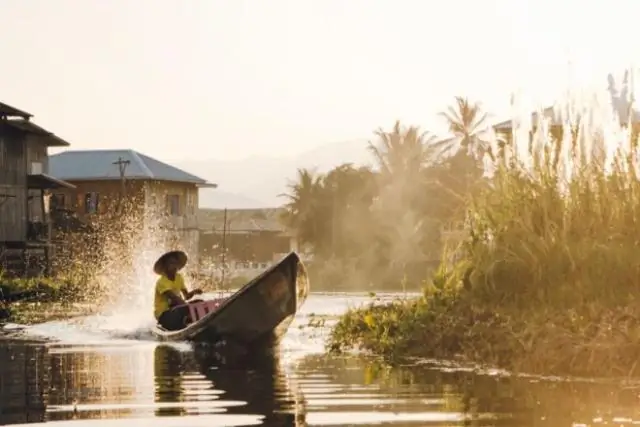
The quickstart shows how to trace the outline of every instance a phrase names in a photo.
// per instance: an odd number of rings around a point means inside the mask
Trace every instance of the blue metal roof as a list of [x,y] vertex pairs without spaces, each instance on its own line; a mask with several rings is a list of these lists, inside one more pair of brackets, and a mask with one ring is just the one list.
[[192,183],[202,186],[216,186],[201,178],[133,150],[87,150],[79,151],[72,150],[49,156],[49,174],[59,179],[69,181],[96,180],[113,180],[120,179],[119,165],[114,163],[120,160],[129,162],[125,170],[125,179],[142,179]]

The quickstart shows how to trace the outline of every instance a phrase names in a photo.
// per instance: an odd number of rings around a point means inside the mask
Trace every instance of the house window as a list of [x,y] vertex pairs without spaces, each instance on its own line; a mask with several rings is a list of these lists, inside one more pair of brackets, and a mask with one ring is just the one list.
[[60,209],[64,209],[66,206],[66,199],[65,194],[57,193],[58,194],[53,194],[50,200],[50,206],[52,210]]
[[178,195],[167,195],[167,209],[169,214],[173,216],[179,216],[180,214],[180,196]]
[[43,172],[43,167],[42,162],[31,162],[31,174],[36,175],[42,174]]
[[85,212],[87,214],[93,214],[98,212],[98,208],[99,194],[96,192],[90,192],[85,194],[84,202]]

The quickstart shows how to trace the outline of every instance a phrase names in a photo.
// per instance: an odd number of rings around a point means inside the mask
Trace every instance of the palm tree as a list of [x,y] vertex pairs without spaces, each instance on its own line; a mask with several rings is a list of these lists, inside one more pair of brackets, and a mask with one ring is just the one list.
[[378,202],[388,207],[395,206],[399,209],[411,207],[419,197],[422,185],[422,173],[425,168],[435,163],[436,155],[434,148],[435,136],[428,132],[421,132],[419,128],[413,126],[405,128],[397,120],[390,132],[379,128],[375,133],[377,140],[368,144],[368,149],[373,155],[379,170],[379,192]]
[[[375,194],[375,181],[373,172],[366,167],[356,168],[349,164],[343,164],[333,169],[325,175],[319,175],[307,169],[299,169],[296,180],[288,184],[289,193],[280,195],[288,199],[281,219],[290,228],[295,231],[300,242],[312,245],[316,256],[333,256],[350,252],[356,252],[357,242],[352,242],[353,232],[367,226],[368,209]],[[366,236],[365,232],[360,232],[361,236]]]
[[369,209],[376,194],[375,175],[368,167],[354,167],[350,162],[338,166],[327,173],[323,180],[322,203],[323,209],[317,215],[322,215],[323,229],[329,231],[326,249],[334,256],[345,256],[356,255],[364,250],[367,246],[362,242],[368,240],[371,229],[369,222]]
[[375,237],[375,252],[380,265],[389,265],[388,275],[402,277],[408,270],[408,266],[425,258],[420,244],[423,226],[426,219],[417,209],[423,202],[425,193],[424,170],[436,163],[435,136],[428,132],[421,132],[418,127],[403,127],[397,120],[390,132],[380,129],[374,133],[378,138],[375,143],[370,142],[368,148],[375,158],[379,171],[379,193],[371,210],[376,226],[371,232]]
[[464,150],[475,158],[481,160],[486,153],[493,161],[493,154],[490,142],[491,127],[488,123],[488,114],[482,111],[480,103],[475,102],[471,102],[466,98],[458,96],[455,99],[455,104],[440,114],[447,122],[449,130],[453,137],[435,144],[438,150],[440,155],[449,155],[454,154],[461,150]]
[[397,120],[391,131],[387,132],[379,128],[375,133],[378,139],[376,143],[368,142],[368,149],[373,155],[382,175],[390,177],[395,177],[408,175],[415,176],[426,166],[434,161],[434,148],[435,136],[427,132],[420,132],[419,128],[415,127],[403,128]]
[[323,176],[317,174],[313,171],[308,169],[297,169],[297,179],[288,183],[287,187],[289,192],[278,195],[288,199],[281,219],[287,226],[296,231],[298,237],[302,243],[309,243],[314,244],[319,231],[316,222],[314,218],[318,205]]

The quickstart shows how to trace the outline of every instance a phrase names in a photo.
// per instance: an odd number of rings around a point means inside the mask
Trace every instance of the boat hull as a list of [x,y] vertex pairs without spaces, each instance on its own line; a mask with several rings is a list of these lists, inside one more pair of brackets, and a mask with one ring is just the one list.
[[167,331],[158,326],[154,327],[152,331],[157,339],[163,341],[189,341],[238,345],[243,347],[260,346],[271,346],[278,343],[292,322],[296,313],[308,296],[309,284],[307,272],[301,260],[295,252],[291,252],[280,261],[256,277],[221,304],[217,310],[206,315],[199,320],[178,331]]

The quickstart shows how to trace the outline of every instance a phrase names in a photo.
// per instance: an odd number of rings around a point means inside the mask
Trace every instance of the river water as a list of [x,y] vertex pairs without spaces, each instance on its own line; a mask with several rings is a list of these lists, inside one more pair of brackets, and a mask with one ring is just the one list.
[[497,371],[469,369],[417,361],[394,369],[384,367],[372,359],[359,356],[331,357],[325,355],[323,343],[335,318],[349,307],[367,302],[368,296],[352,294],[311,294],[274,358],[265,357],[246,365],[221,359],[210,351],[192,348],[189,344],[160,345],[152,341],[140,310],[132,309],[128,311],[40,324],[13,333],[14,338],[0,340],[0,424],[45,423],[55,426],[126,427],[133,425],[170,426],[233,426],[256,425],[278,426],[387,425],[391,426],[520,425],[543,426],[624,425],[640,424],[640,384],[629,381],[571,380],[556,378],[515,377]]

